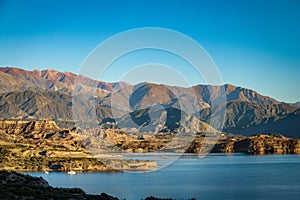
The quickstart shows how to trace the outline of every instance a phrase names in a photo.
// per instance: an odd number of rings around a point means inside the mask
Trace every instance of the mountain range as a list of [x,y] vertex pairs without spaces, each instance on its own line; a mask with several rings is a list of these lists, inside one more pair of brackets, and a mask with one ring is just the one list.
[[[197,85],[189,88],[151,83],[142,83],[134,85],[122,82],[107,83],[102,81],[98,81],[68,72],[60,72],[53,70],[40,70],[29,71],[17,68],[3,67],[0,71],[0,118],[7,119],[28,119],[32,120],[43,119],[52,119],[58,121],[70,121],[74,120],[87,121],[94,118],[101,122],[115,122],[121,126],[132,126],[132,122],[143,131],[150,131],[146,128],[151,124],[159,131],[174,131],[182,120],[188,123],[182,126],[186,127],[191,124],[201,124],[202,131],[215,129],[229,133],[244,135],[254,135],[260,133],[280,133],[288,137],[300,138],[300,107],[299,103],[284,103],[249,89],[226,84],[220,86],[204,85]],[[213,120],[219,122],[213,124]],[[157,129],[159,123],[161,127]]]

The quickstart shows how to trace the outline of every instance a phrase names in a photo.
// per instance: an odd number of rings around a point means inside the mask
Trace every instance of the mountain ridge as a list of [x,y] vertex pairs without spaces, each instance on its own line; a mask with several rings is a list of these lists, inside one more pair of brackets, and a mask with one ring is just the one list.
[[[74,120],[73,108],[77,109],[75,118],[82,120],[96,119],[100,122],[113,117],[121,118],[126,116],[126,114],[133,113],[139,114],[141,110],[150,108],[155,105],[160,106],[164,109],[177,109],[191,116],[194,115],[203,122],[210,124],[210,119],[215,116],[219,119],[225,118],[224,130],[236,134],[249,134],[249,130],[255,130],[255,135],[261,130],[265,130],[266,124],[274,123],[279,120],[298,119],[299,112],[295,112],[294,117],[287,117],[292,113],[297,110],[299,105],[280,102],[270,97],[258,93],[253,90],[236,86],[229,84],[225,84],[220,86],[206,85],[201,84],[186,88],[178,86],[171,86],[162,84],[148,83],[146,82],[134,85],[122,82],[107,83],[90,79],[86,77],[68,72],[60,72],[53,70],[37,70],[29,71],[17,68],[4,67],[0,69],[0,118],[9,119],[29,119],[36,120],[43,119],[66,120]],[[287,132],[283,132],[284,135],[291,135],[300,137],[300,134],[294,121],[293,127]],[[284,123],[281,123],[277,130],[284,130]],[[215,113],[211,114],[213,109]]]
[[[80,83],[84,83],[92,87],[95,87],[111,91],[121,89],[132,85],[125,82],[107,82],[95,80],[85,76],[76,74],[71,72],[65,72],[67,71],[62,72],[55,70],[50,69],[36,70],[27,70],[20,68],[15,67],[11,67],[5,66],[7,67],[0,67],[0,77],[2,80],[3,73],[7,75],[11,75],[17,78],[25,79],[29,80],[32,78],[40,77],[46,80],[70,83],[74,84],[76,77]],[[205,92],[207,92],[207,88],[213,88],[210,90],[214,93],[216,92],[214,88],[225,87],[226,93],[227,94],[236,90],[243,91],[248,94],[252,93],[256,93],[260,96],[265,97],[274,103],[281,103],[281,102],[270,97],[265,96],[260,94],[254,90],[246,88],[239,86],[235,86],[229,83],[224,84],[220,85],[213,85],[209,84],[207,85],[199,84],[189,87],[184,87],[173,85],[158,84],[154,83],[147,82],[143,82],[135,85],[144,84],[148,84],[158,86],[164,86],[177,88],[182,89],[194,88],[196,89],[203,88],[207,87]],[[228,98],[230,100],[234,97],[230,97],[238,94],[233,94]],[[298,106],[299,102],[293,104]],[[250,95],[245,95],[248,96]]]

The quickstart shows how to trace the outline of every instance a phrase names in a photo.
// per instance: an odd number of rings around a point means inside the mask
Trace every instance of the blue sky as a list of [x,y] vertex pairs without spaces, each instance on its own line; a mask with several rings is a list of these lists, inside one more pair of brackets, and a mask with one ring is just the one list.
[[[172,29],[187,35],[202,45],[210,55],[218,67],[224,82],[253,89],[261,93],[282,101],[291,102],[300,101],[299,79],[300,69],[300,1],[293,0],[285,1],[252,0],[232,1],[213,0],[161,1],[156,0],[132,1],[121,0],[93,1],[64,1],[0,0],[0,66],[14,66],[26,69],[42,69],[49,68],[61,71],[71,71],[77,73],[81,64],[92,49],[110,36],[129,29],[141,27],[162,27]],[[183,63],[181,69],[189,78],[192,85],[204,82],[192,74]],[[115,70],[103,77],[104,81],[112,82],[119,79],[113,75],[118,71],[118,66]],[[153,60],[144,60],[147,52],[136,55],[140,62]],[[126,59],[119,65],[130,65],[130,59]],[[159,80],[164,80],[164,73],[156,75],[161,76]],[[162,53],[159,61],[165,57]],[[176,82],[165,82],[175,84]]]

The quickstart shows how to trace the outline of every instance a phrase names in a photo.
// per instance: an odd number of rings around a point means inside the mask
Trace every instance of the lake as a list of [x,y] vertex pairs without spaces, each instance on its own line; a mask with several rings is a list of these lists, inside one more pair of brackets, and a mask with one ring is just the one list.
[[[75,175],[69,175],[66,173],[26,173],[35,176],[41,176],[49,182],[49,184],[55,187],[77,187],[81,188],[88,193],[97,194],[104,192],[120,199],[126,198],[127,200],[144,198],[148,196],[165,197],[180,199],[186,199],[190,198],[215,200],[224,199],[274,199],[300,199],[300,155],[276,155],[254,156],[239,154],[226,155],[222,154],[211,154],[201,159],[195,155],[184,156],[165,168],[151,172],[143,173],[122,172],[116,173],[78,173]],[[168,155],[165,157],[154,156],[158,163],[168,162]],[[143,159],[149,159],[145,155]]]

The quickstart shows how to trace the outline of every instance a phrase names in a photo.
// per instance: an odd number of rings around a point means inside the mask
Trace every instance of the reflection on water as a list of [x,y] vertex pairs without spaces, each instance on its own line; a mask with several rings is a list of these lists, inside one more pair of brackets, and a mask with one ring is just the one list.
[[[222,154],[211,154],[205,158],[199,159],[197,155],[190,154],[186,154],[172,164],[161,170],[145,173],[81,173],[74,175],[69,175],[65,173],[28,173],[35,176],[41,176],[47,180],[52,186],[63,187],[79,187],[83,189],[88,193],[98,193],[105,192],[121,199],[141,199],[147,196],[168,197],[179,199],[186,199],[190,198],[203,199],[299,199],[300,193],[300,155],[280,155],[252,156],[241,154],[234,154],[230,156]],[[157,161],[159,165],[163,165],[174,157],[179,156],[172,154],[138,154],[134,155],[130,154],[125,159],[134,158]]]

